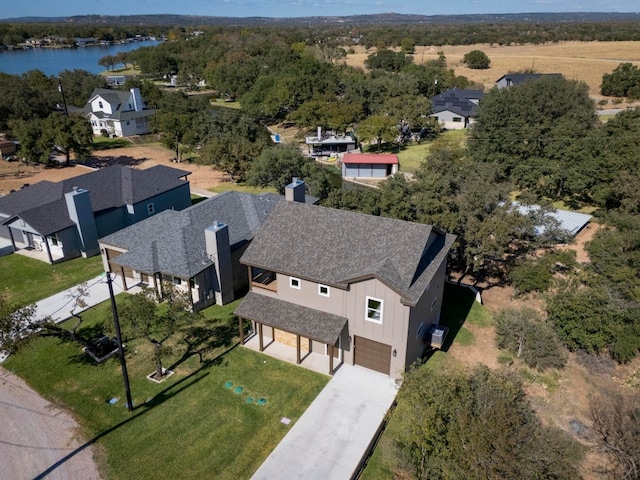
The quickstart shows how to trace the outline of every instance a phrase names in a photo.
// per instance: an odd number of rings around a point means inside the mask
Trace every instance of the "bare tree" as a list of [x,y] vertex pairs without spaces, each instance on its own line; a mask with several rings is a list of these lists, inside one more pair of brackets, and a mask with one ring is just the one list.
[[598,445],[608,457],[609,468],[607,473],[613,478],[621,480],[640,478],[640,394],[624,395],[614,392],[606,392],[591,400],[590,409],[590,414]]

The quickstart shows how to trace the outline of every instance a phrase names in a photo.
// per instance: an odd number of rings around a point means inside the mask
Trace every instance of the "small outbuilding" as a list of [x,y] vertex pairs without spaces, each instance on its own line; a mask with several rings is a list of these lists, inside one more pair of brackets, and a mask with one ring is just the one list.
[[342,174],[343,178],[366,178],[383,179],[398,172],[399,166],[398,156],[394,154],[369,154],[345,153],[342,159]]

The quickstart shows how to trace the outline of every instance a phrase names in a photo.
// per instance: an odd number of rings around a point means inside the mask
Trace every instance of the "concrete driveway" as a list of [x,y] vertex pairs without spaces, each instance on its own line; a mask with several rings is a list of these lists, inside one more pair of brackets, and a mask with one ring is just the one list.
[[77,438],[78,426],[71,416],[62,410],[46,401],[26,385],[24,381],[0,367],[0,417],[2,426],[0,430],[0,478],[7,480],[35,479],[44,478],[51,480],[94,480],[100,478],[92,454],[92,449]]
[[387,376],[364,368],[343,364],[327,385],[252,477],[255,480],[289,480],[293,479],[318,480],[348,480],[356,473],[388,410],[394,401],[397,391],[395,383]]

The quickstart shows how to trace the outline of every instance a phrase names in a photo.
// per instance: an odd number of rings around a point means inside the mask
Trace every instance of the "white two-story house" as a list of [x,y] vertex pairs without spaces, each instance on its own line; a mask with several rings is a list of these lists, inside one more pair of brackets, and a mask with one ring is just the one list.
[[138,88],[133,88],[127,91],[104,89],[95,89],[85,108],[85,113],[91,124],[94,135],[99,135],[111,137],[125,137],[150,133],[152,129],[152,118],[155,113],[154,109],[146,108]]

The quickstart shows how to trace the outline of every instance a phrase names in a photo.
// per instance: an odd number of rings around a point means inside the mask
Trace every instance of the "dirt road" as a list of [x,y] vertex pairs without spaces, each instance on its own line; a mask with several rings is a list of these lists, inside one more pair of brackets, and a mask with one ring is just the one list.
[[86,480],[100,479],[96,465],[93,459],[93,447],[86,445],[77,435],[78,426],[71,416],[64,411],[48,402],[27,386],[23,380],[0,367],[0,421],[2,425],[0,429],[0,478],[8,480],[36,479],[41,478],[67,480],[81,479]]
[[129,165],[135,168],[145,169],[160,164],[167,165],[192,172],[189,178],[191,188],[208,189],[224,181],[224,174],[209,167],[190,163],[172,163],[170,159],[174,156],[173,152],[159,145],[133,145],[128,147],[99,151],[94,152],[91,160],[85,165],[73,165],[69,167],[46,167],[42,165],[27,166],[19,162],[12,162],[0,161],[0,194],[7,194],[20,188],[25,184],[34,184],[40,181],[45,180],[56,182],[90,172],[94,168],[104,167],[113,164]]

